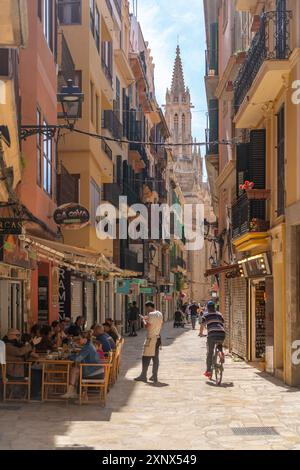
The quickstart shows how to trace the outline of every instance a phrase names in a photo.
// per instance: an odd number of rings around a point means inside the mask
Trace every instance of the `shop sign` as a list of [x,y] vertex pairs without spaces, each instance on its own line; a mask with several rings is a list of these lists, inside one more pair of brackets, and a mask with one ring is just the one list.
[[130,291],[130,283],[131,281],[127,279],[117,279],[116,282],[115,289],[117,294],[129,295]]
[[69,203],[59,207],[54,213],[53,217],[56,224],[62,226],[66,229],[72,230],[76,230],[84,227],[89,224],[90,219],[90,215],[88,210],[82,206],[78,204]]
[[0,236],[7,235],[21,235],[22,233],[22,220],[15,218],[0,218]]
[[145,288],[141,288],[140,291],[141,294],[149,295],[153,296],[151,295],[156,295],[157,293],[157,288],[155,287],[147,287]]
[[263,254],[251,257],[246,259],[239,262],[241,275],[244,277],[252,278],[259,277],[264,277],[272,275],[271,265],[270,264],[267,253],[263,253]]
[[66,317],[71,317],[71,272],[66,269],[61,267],[59,270],[59,312],[60,319],[64,319]]

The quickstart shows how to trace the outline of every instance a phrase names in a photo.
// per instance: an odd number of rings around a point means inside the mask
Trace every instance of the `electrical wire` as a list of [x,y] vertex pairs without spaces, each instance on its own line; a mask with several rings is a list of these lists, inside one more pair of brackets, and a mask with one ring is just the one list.
[[121,144],[135,144],[147,146],[167,147],[181,147],[196,146],[221,145],[237,145],[243,142],[236,139],[228,140],[219,140],[207,142],[174,143],[163,142],[141,141],[135,141],[131,140],[119,139],[111,137],[104,136],[102,135],[80,130],[74,127],[73,132],[77,133],[108,142],[115,142]]

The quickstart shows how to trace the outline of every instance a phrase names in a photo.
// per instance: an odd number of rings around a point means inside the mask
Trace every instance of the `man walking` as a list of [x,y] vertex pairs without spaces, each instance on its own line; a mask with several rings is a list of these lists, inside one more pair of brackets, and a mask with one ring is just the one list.
[[147,373],[152,358],[153,361],[153,375],[149,380],[155,383],[159,382],[158,381],[159,353],[161,342],[161,338],[160,334],[163,324],[163,316],[161,312],[155,310],[155,306],[153,302],[148,302],[145,304],[147,315],[142,317],[147,331],[147,337],[144,344],[143,354],[142,361],[142,372],[140,376],[135,379],[135,381],[147,382]]
[[195,330],[196,322],[198,314],[198,306],[194,301],[190,307],[190,312],[192,327],[193,330]]
[[130,328],[130,332],[129,336],[133,336],[136,337],[137,335],[137,326],[139,315],[139,309],[138,309],[136,301],[133,301],[131,306],[130,307],[128,315],[128,317]]

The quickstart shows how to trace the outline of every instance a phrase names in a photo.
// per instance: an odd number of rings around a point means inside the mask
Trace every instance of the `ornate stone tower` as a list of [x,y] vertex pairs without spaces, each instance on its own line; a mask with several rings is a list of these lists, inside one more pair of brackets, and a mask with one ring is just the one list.
[[[183,69],[179,46],[177,46],[171,89],[168,89],[166,95],[165,116],[171,135],[170,142],[178,144],[183,144],[172,148],[175,161],[174,171],[183,193],[186,204],[204,204],[204,217],[211,221],[212,208],[211,210],[211,200],[208,183],[203,181],[203,161],[200,148],[194,144],[192,134],[192,103],[189,88],[185,84]],[[209,298],[210,282],[203,276],[208,266],[209,251],[209,247],[206,241],[204,248],[199,251],[191,251],[188,253],[187,260],[188,279],[190,288],[190,299],[199,302],[205,301]]]

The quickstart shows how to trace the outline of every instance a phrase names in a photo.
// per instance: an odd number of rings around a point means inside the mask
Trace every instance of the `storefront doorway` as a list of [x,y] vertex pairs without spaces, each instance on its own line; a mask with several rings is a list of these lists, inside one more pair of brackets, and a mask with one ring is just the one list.
[[260,279],[258,280],[251,280],[251,333],[251,361],[256,362],[264,362],[266,355],[266,284],[265,280]]
[[9,328],[16,328],[23,332],[24,328],[24,286],[22,281],[0,280],[0,313],[1,335],[5,334]]

